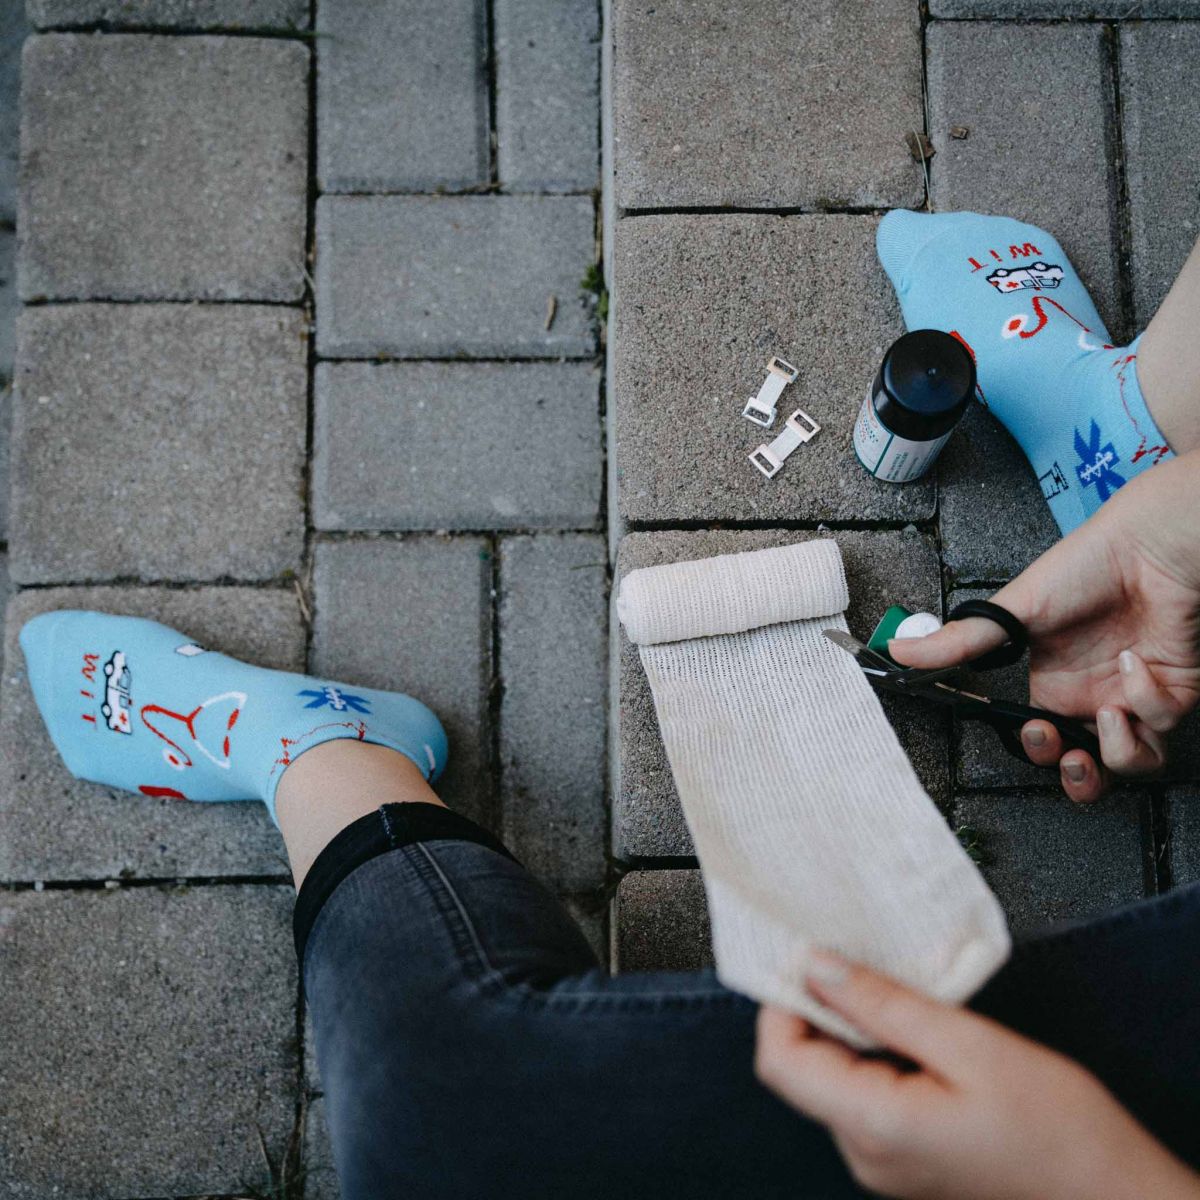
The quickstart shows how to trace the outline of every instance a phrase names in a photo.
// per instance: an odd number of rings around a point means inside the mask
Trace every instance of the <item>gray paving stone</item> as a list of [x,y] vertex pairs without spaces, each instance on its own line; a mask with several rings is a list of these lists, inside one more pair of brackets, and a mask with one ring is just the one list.
[[[1138,328],[1144,328],[1168,290],[1200,232],[1200,148],[1194,135],[1200,124],[1200,24],[1131,24],[1122,27],[1120,49],[1122,106],[1132,241],[1133,286]],[[1200,2],[1187,5],[1192,15],[1200,17]]]
[[1200,782],[1200,712],[1194,710],[1168,737],[1168,761],[1163,775],[1167,780],[1174,781]]
[[710,925],[705,894],[699,869],[630,872],[622,878],[614,900],[615,947],[614,951],[615,969],[623,972],[642,970],[697,970],[713,965]]
[[287,1144],[294,1120],[296,970],[289,932],[291,887],[244,886],[9,893],[0,897],[0,924],[4,929],[4,985],[0,993],[0,1087],[6,1099],[0,1117],[0,1159],[5,1163],[5,1195],[22,1200],[95,1200],[133,1196],[237,1193],[268,1187],[257,1129],[276,1161]]
[[[616,232],[614,279],[613,384],[615,398],[618,505],[629,522],[751,520],[919,520],[933,516],[935,494],[932,479],[900,486],[873,480],[858,464],[851,445],[853,423],[888,344],[904,331],[898,309],[874,251],[875,218],[864,216],[776,216],[739,214],[648,216],[620,220]],[[747,397],[759,391],[769,357],[778,354],[799,366],[800,376],[781,397],[777,433],[785,416],[800,406],[823,428],[818,436],[795,453],[773,480],[763,477],[746,458],[773,435],[740,416]]]
[[1200,788],[1193,786],[1180,786],[1167,789],[1167,802],[1169,817],[1169,833],[1168,852],[1171,876],[1174,886],[1181,886],[1200,882]]
[[993,17],[1000,18],[1057,18],[1104,17],[1131,20],[1144,18],[1200,16],[1200,0],[1081,0],[930,0],[930,15],[934,17],[965,18]]
[[[580,292],[580,281],[594,256],[593,207],[591,197],[509,197],[325,196],[317,204],[317,342],[324,357],[587,357],[595,349],[591,311]],[[551,298],[557,303],[550,330],[546,325]]]
[[1139,795],[1125,792],[1086,806],[1075,805],[1059,792],[1030,790],[1004,793],[968,793],[956,799],[955,824],[973,831],[984,860],[982,872],[1006,911],[1013,933],[1028,933],[1052,923],[1087,919],[1143,897],[1143,870],[1139,808],[1143,801]]
[[28,308],[19,319],[18,373],[13,425],[11,570],[18,583],[69,582],[138,576],[146,580],[267,579],[300,565],[304,526],[302,484],[307,397],[305,323],[300,311],[276,306],[80,305]]
[[813,0],[761,0],[751,15],[720,0],[616,0],[614,7],[614,87],[617,203],[626,208],[708,206],[890,206],[919,204],[923,195],[923,177],[904,144],[906,132],[922,128],[919,13],[903,0],[865,0],[857,4],[829,5]]
[[0,222],[12,223],[16,217],[19,144],[19,87],[21,48],[28,31],[24,8],[20,0],[7,0],[0,8]]
[[511,190],[555,192],[589,190],[598,186],[599,56],[600,18],[597,0],[498,0],[495,6],[496,90],[499,179]]
[[598,413],[600,369],[591,363],[411,363],[321,363],[316,370],[313,479],[313,520],[319,529],[593,528],[599,523],[602,468],[601,428]]
[[402,540],[376,539],[316,545],[314,574],[316,606],[311,662],[315,672],[368,686],[406,692],[425,702],[441,718],[450,740],[450,761],[436,791],[452,809],[495,827],[488,705],[490,687],[492,555],[486,538],[415,537]]
[[153,618],[180,630],[198,641],[248,661],[282,669],[303,670],[305,637],[294,593],[281,590],[232,588],[164,589],[161,588],[41,588],[20,593],[9,603],[6,626],[3,701],[0,705],[0,810],[0,880],[25,880],[205,877],[225,875],[286,875],[287,862],[279,836],[260,803],[195,804],[140,796],[73,779],[56,754],[31,695],[16,635],[26,620],[41,612],[77,607]]
[[[1113,103],[1104,28],[1098,25],[1033,25],[970,23],[934,23],[927,29],[927,63],[931,137],[937,152],[931,168],[933,203],[940,210],[964,209],[1008,215],[1040,225],[1058,238],[1090,290],[1113,335],[1120,338],[1116,205],[1109,123]],[[950,137],[951,126],[967,126],[970,136],[961,140]]]
[[330,1139],[325,1117],[324,1102],[323,1098],[316,1098],[307,1105],[305,1118],[304,1181],[304,1200],[339,1200],[341,1194],[334,1165]]
[[489,137],[486,14],[483,0],[446,4],[433,0],[342,0],[317,6],[318,130],[318,176],[322,192],[376,192],[456,190],[487,183],[489,172]]
[[979,405],[972,405],[938,460],[938,489],[943,561],[954,577],[962,582],[1004,581],[1017,575],[1061,536],[1032,470],[1020,448],[1001,425]]
[[500,717],[502,827],[505,844],[539,879],[563,890],[582,891],[602,885],[605,874],[606,780],[606,709],[608,700],[607,559],[605,540],[600,535],[546,535],[503,538],[500,553],[500,674],[503,695]]
[[26,0],[29,20],[40,29],[100,25],[117,29],[126,28],[264,30],[288,31],[306,29],[309,24],[309,0]]
[[21,185],[18,212],[20,290],[23,299],[197,299],[298,301],[303,295],[305,255],[308,49],[296,41],[242,37],[49,34],[28,39],[23,57]]
[[[622,857],[689,856],[693,850],[658,729],[651,693],[636,650],[620,631],[620,697],[617,722],[619,777],[614,784],[613,850]],[[840,532],[833,535],[843,552],[852,600],[846,617],[853,633],[865,640],[890,603],[901,604],[913,611],[940,611],[940,582],[936,554],[929,540],[919,533],[883,532]],[[821,535],[813,533],[779,530],[633,533],[621,540],[617,565],[618,579],[633,568],[794,543]],[[884,696],[884,708],[927,791],[940,805],[950,802],[948,725],[944,716],[909,698]]]
[[16,321],[20,306],[16,284],[16,239],[13,231],[0,228],[0,387],[9,382],[13,378],[16,332]]
[[17,315],[20,307],[16,295],[15,264],[15,237],[11,232],[0,229],[0,540],[7,539],[9,496],[9,449],[12,401],[12,382],[14,365]]

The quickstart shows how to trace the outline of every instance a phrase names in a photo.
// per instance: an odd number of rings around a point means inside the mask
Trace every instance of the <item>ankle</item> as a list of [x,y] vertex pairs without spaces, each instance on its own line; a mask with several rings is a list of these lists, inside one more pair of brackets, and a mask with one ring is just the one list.
[[1136,366],[1138,382],[1145,404],[1158,428],[1176,455],[1182,455],[1200,446],[1200,380],[1176,354],[1170,353],[1169,332],[1152,322],[1138,343]]
[[421,802],[444,806],[417,765],[403,754],[388,747],[351,739],[339,739],[322,743],[299,755],[282,773],[275,795],[275,817],[286,844],[297,889],[321,850],[345,827],[384,804]]

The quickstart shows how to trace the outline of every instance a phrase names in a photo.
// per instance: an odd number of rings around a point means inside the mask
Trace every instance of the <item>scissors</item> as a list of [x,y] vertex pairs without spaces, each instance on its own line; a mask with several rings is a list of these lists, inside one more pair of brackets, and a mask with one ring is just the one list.
[[1098,764],[1101,760],[1099,740],[1082,722],[1032,705],[984,696],[946,683],[946,678],[963,669],[987,671],[1016,663],[1028,648],[1028,634],[1022,622],[1002,607],[986,600],[968,600],[957,605],[948,615],[947,622],[977,616],[993,621],[1008,634],[1008,642],[964,664],[931,670],[903,667],[839,629],[823,629],[824,636],[853,656],[876,689],[916,696],[950,707],[963,720],[978,720],[992,727],[1006,751],[1028,763],[1020,739],[1020,729],[1029,720],[1049,721],[1059,732],[1065,749],[1078,748],[1089,752]]

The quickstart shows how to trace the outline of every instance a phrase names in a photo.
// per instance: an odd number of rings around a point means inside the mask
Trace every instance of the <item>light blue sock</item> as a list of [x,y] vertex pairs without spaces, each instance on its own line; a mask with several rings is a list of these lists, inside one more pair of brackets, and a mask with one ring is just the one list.
[[435,714],[410,696],[364,688],[253,666],[200,647],[184,635],[150,620],[69,609],[40,615],[26,622],[19,635],[34,696],[54,743],[69,770],[78,777],[146,795],[205,801],[263,799],[274,820],[274,795],[283,769],[308,749],[332,739],[349,738],[390,747],[409,757],[432,782],[444,769],[448,748],[445,734]]
[[894,286],[909,330],[929,327],[951,333],[965,343],[976,361],[980,398],[1016,439],[1030,461],[1062,532],[1076,528],[1130,478],[1172,454],[1142,398],[1136,374],[1137,339],[1125,348],[1114,348],[1092,301],[1057,241],[1043,230],[1009,218],[963,213],[929,214],[898,210],[885,215],[876,233],[878,255]]

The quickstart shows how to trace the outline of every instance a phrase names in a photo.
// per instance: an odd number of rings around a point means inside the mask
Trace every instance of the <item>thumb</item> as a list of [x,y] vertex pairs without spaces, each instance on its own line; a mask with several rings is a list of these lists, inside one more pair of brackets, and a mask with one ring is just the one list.
[[990,1032],[999,1033],[1002,1028],[986,1018],[928,996],[895,979],[825,950],[812,952],[805,981],[809,992],[871,1039],[950,1080],[969,1078],[976,1072]]
[[993,622],[978,616],[948,623],[941,629],[924,637],[891,639],[888,644],[888,653],[901,665],[924,669],[933,669],[952,666],[971,660],[1004,643],[1008,638],[1003,629]]

